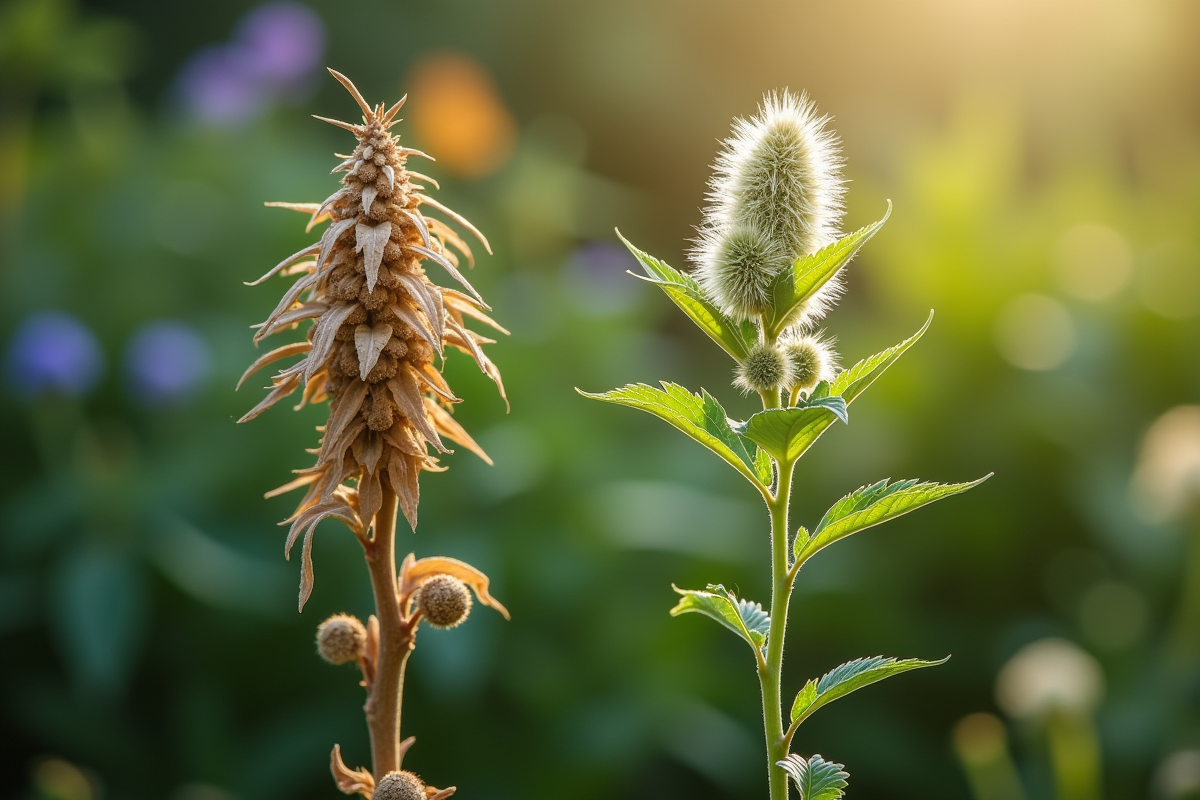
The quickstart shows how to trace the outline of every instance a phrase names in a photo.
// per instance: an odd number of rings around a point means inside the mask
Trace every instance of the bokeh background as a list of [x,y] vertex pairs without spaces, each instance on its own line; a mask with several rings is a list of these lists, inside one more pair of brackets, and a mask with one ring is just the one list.
[[272,309],[280,287],[241,285],[309,241],[298,214],[262,207],[265,200],[314,201],[329,195],[347,135],[308,116],[354,117],[353,101],[322,70],[328,64],[350,75],[374,103],[410,94],[402,138],[435,154],[441,198],[479,224],[495,246],[471,277],[513,335],[492,348],[512,398],[511,414],[467,358],[451,356],[445,371],[466,402],[458,412],[498,465],[455,454],[449,473],[424,476],[421,531],[400,546],[467,559],[487,571],[514,621],[480,610],[458,631],[423,633],[410,667],[403,729],[419,735],[408,765],[466,798],[756,798],[765,794],[757,686],[743,645],[701,617],[670,618],[671,586],[721,582],[756,600],[768,595],[764,509],[728,467],[658,421],[574,394],[660,378],[715,392],[736,417],[754,409],[728,387],[732,365],[652,287],[632,278],[612,230],[681,267],[717,143],[769,88],[807,89],[845,139],[849,228],[896,212],[851,268],[848,297],[827,321],[848,363],[905,338],[936,308],[932,329],[800,463],[796,514],[810,526],[844,492],[886,476],[956,481],[997,473],[984,487],[825,551],[799,578],[785,679],[790,689],[857,655],[955,657],[844,699],[806,723],[794,747],[848,764],[852,798],[1080,800],[1200,797],[1200,239],[1200,6],[1183,0],[855,0],[840,3],[688,0],[187,3],[9,0],[0,5],[0,446],[0,796],[65,800],[334,798],[327,753],[339,741],[352,765],[370,759],[355,671],[321,664],[311,642],[316,623],[331,612],[370,613],[370,589],[354,537],[328,522],[316,538],[317,589],[303,616],[294,612],[299,566],[280,557],[289,498],[261,499],[309,458],[323,410],[277,408],[247,427],[233,423],[261,394],[232,386],[254,356],[249,327]]

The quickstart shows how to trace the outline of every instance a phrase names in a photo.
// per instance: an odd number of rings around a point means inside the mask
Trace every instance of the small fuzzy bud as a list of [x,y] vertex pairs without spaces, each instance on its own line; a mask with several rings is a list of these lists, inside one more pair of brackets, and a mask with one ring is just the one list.
[[416,601],[424,616],[435,628],[453,628],[466,619],[472,605],[472,597],[464,583],[453,576],[442,574],[434,576],[421,585],[416,594]]
[[360,620],[353,616],[339,613],[327,619],[318,626],[317,635],[317,646],[320,656],[329,663],[337,665],[355,661],[363,655],[366,641],[366,631]]
[[791,378],[791,363],[776,346],[760,344],[754,347],[736,369],[735,386],[746,392],[769,391],[789,385]]
[[822,381],[831,381],[836,377],[837,367],[836,362],[837,358],[830,343],[817,336],[791,336],[781,342],[781,347],[790,365],[792,378],[785,388],[795,391],[811,392]]
[[386,774],[376,785],[371,800],[425,800],[426,796],[424,784],[418,776],[408,771],[393,771]]
[[738,319],[750,319],[763,312],[770,302],[770,286],[772,279],[792,264],[787,250],[774,242],[760,230],[750,225],[742,224],[727,229],[703,231],[698,242],[695,255],[700,265],[695,276],[707,295],[714,300],[724,313]]

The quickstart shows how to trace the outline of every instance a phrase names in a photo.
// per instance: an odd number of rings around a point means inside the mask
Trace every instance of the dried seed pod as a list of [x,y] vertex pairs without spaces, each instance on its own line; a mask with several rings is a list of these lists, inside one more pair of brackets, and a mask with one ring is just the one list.
[[736,369],[734,385],[746,392],[771,391],[788,385],[792,377],[792,365],[779,348],[773,345],[759,344],[752,349]]
[[393,771],[388,773],[376,784],[371,800],[426,800],[425,785],[419,777],[410,771]]
[[435,628],[453,628],[465,620],[469,614],[472,604],[471,594],[462,581],[450,575],[440,574],[429,579],[421,585],[415,596],[416,602],[425,617]]
[[[449,346],[469,354],[505,395],[499,373],[480,346],[492,341],[464,327],[464,316],[501,330],[483,311],[488,308],[457,268],[460,255],[473,264],[471,249],[442,221],[425,214],[432,210],[472,233],[491,252],[486,240],[470,223],[429,196],[427,188],[410,182],[407,159],[425,154],[401,146],[390,130],[401,105],[370,107],[347,78],[333,72],[363,110],[361,125],[318,118],[351,132],[359,140],[353,152],[334,172],[342,171],[341,188],[320,204],[273,204],[311,214],[310,223],[330,222],[319,242],[291,256],[263,277],[281,273],[299,277],[255,335],[255,342],[304,320],[314,320],[304,343],[280,349],[256,362],[246,374],[287,356],[304,354],[299,361],[282,369],[272,378],[271,393],[241,420],[246,422],[299,389],[303,403],[330,400],[330,413],[314,466],[272,494],[299,488],[307,489],[290,522],[285,553],[302,538],[303,566],[299,603],[302,610],[312,588],[311,544],[315,525],[327,517],[339,518],[361,536],[374,524],[386,487],[397,496],[400,509],[415,529],[419,497],[418,476],[422,470],[442,469],[427,449],[448,453],[442,437],[478,453],[478,446],[450,416],[450,404],[457,401],[432,361]],[[422,266],[431,262],[465,288],[465,293],[442,288],[431,281]]]
[[338,665],[355,661],[363,655],[366,639],[366,631],[361,621],[352,615],[338,614],[328,618],[319,625],[317,631],[317,646],[319,655],[329,663]]

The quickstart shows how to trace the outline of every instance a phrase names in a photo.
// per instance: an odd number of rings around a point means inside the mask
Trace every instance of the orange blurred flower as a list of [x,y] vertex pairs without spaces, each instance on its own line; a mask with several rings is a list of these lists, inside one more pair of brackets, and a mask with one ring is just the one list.
[[500,97],[493,79],[481,65],[464,55],[452,53],[440,53],[425,57],[418,62],[407,85],[413,98],[411,123],[422,144],[437,152],[439,164],[455,175],[474,178],[491,174],[504,165],[512,151],[516,136],[516,122]]

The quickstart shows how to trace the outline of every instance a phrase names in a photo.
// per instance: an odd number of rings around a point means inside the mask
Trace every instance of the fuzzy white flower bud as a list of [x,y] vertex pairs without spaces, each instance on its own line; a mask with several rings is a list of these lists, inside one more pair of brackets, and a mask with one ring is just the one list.
[[779,344],[790,365],[792,377],[786,388],[810,393],[821,381],[832,381],[837,375],[837,356],[829,342],[815,335],[802,335],[793,332],[788,334]]
[[791,364],[780,349],[774,346],[759,344],[741,361],[736,369],[734,385],[746,392],[771,391],[788,385],[791,380]]
[[[839,141],[805,94],[796,95],[786,90],[766,95],[754,118],[734,120],[733,133],[716,159],[704,220],[692,255],[700,284],[724,312],[747,318],[762,310],[746,298],[759,299],[752,290],[761,284],[757,270],[734,273],[722,252],[728,236],[750,230],[766,238],[780,255],[759,263],[774,276],[797,260],[834,241],[839,235],[844,191]],[[835,277],[801,308],[798,322],[807,323],[820,317],[841,289]],[[730,281],[731,273],[745,278],[740,284]]]
[[829,117],[819,117],[814,104],[803,94],[797,96],[786,90],[766,95],[755,118],[734,122],[734,135],[725,141],[725,150],[718,156],[712,183],[710,217],[724,226],[748,224],[767,234],[796,257],[811,253],[835,239],[842,216],[843,183],[840,172],[842,164],[838,139],[826,126]]
[[765,311],[770,301],[770,284],[774,277],[789,267],[792,261],[787,250],[753,226],[743,224],[723,229],[714,229],[703,232],[697,246],[696,255],[701,264],[697,279],[707,295],[715,300],[723,312],[736,319],[750,319]]

